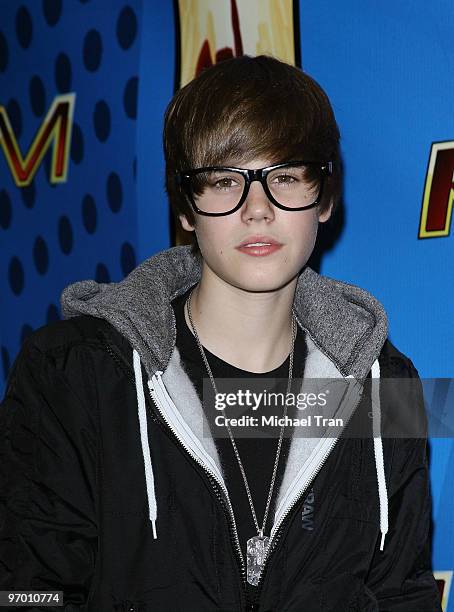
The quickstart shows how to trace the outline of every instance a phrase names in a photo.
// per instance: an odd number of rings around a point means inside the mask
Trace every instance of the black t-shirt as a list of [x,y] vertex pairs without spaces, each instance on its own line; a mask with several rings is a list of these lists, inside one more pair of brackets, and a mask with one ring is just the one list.
[[[262,526],[277,451],[278,437],[244,438],[235,435],[235,428],[231,429],[248,482],[258,523]],[[246,563],[246,541],[257,534],[244,482],[230,437],[214,437],[216,446],[225,477],[234,513],[241,548]],[[209,377],[195,338],[187,324],[184,315],[184,305],[191,289],[184,294],[175,299],[172,303],[175,312],[177,333],[176,344],[180,354],[182,365],[195,387],[208,418],[207,407],[203,403],[203,379]],[[204,347],[205,353],[214,378],[249,378],[253,379],[272,378],[288,380],[289,357],[277,368],[269,372],[257,374],[243,370],[231,365],[217,357]],[[289,450],[291,428],[287,427],[283,438],[276,477],[264,532],[268,537],[272,528],[276,497],[281,484]],[[293,378],[302,378],[303,374],[306,351],[303,332],[298,325],[294,353]],[[295,409],[289,405],[286,412],[290,416],[295,415]],[[287,387],[282,385],[277,388],[285,393]],[[294,393],[298,393],[296,384],[291,388]],[[248,590],[252,591],[256,588],[248,584]],[[213,419],[208,419],[211,426]]]

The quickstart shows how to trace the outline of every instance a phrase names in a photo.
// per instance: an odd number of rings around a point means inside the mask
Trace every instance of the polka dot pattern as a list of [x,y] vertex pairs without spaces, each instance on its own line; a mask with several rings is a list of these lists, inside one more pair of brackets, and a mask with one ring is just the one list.
[[125,6],[121,11],[118,18],[116,32],[119,45],[124,51],[130,48],[134,42],[137,32],[137,20],[134,10],[129,6]]
[[21,138],[23,124],[22,119],[22,112],[18,102],[16,99],[13,98],[9,100],[6,106],[6,110],[14,133],[17,140]]
[[63,254],[68,255],[71,253],[73,246],[73,231],[71,223],[67,216],[62,216],[59,221],[58,228],[58,236],[60,248]]
[[30,209],[34,206],[36,198],[36,190],[34,180],[29,185],[21,189],[21,197],[23,202],[26,207]]
[[95,278],[96,282],[101,283],[109,283],[110,281],[110,275],[107,266],[103,263],[98,263],[96,267],[95,276]]
[[4,72],[7,70],[9,59],[9,49],[8,45],[7,40],[3,32],[0,29],[0,72]]
[[6,230],[10,227],[12,219],[12,205],[10,197],[6,190],[0,190],[0,227],[5,230]]
[[89,234],[94,234],[96,230],[97,226],[97,211],[96,204],[94,198],[90,194],[86,194],[83,199],[82,204],[82,217],[84,226],[86,230]]
[[44,17],[48,25],[52,27],[56,25],[61,17],[62,9],[62,0],[43,0],[43,11]]
[[123,100],[124,108],[126,115],[131,119],[136,119],[137,113],[138,80],[138,77],[132,77],[127,83],[125,88]]
[[101,63],[103,49],[101,36],[97,30],[90,30],[85,37],[83,49],[83,59],[85,67],[88,71],[95,72],[99,67]]
[[44,86],[42,81],[40,77],[35,74],[30,81],[29,88],[30,103],[33,112],[36,117],[42,117],[46,109],[46,94]]
[[110,133],[111,121],[110,112],[109,108],[107,104],[104,100],[101,100],[96,103],[93,116],[93,120],[95,133],[99,141],[104,142],[108,139]]
[[23,290],[25,280],[24,275],[24,271],[22,263],[17,256],[13,256],[10,261],[9,266],[8,275],[9,283],[11,290],[16,296],[20,295]]
[[27,49],[30,45],[32,41],[33,35],[33,25],[32,20],[30,14],[28,10],[25,6],[21,6],[18,10],[16,14],[16,31],[17,39],[19,44],[23,49]]
[[53,142],[48,146],[29,186],[17,187],[6,166],[6,181],[0,181],[0,238],[2,242],[3,272],[0,276],[0,294],[4,300],[6,317],[11,323],[2,332],[0,375],[0,398],[6,377],[22,341],[37,328],[61,319],[60,298],[62,289],[72,281],[91,279],[101,283],[118,282],[135,267],[137,230],[136,193],[137,160],[136,155],[136,125],[138,110],[140,43],[138,34],[143,4],[138,0],[119,0],[112,11],[100,11],[98,1],[82,0],[67,3],[62,0],[23,0],[3,3],[0,24],[0,91],[6,92],[3,103],[22,155],[26,155],[57,95],[77,94],[70,130],[68,167],[66,182],[52,183]]
[[57,88],[60,93],[65,93],[69,92],[71,88],[72,76],[72,69],[71,62],[68,56],[64,53],[59,53],[56,59],[55,64],[55,81]]
[[77,123],[73,123],[73,127],[71,145],[71,157],[72,161],[76,164],[80,164],[82,162],[84,155],[84,139],[82,131],[80,127]]
[[49,264],[49,257],[48,248],[46,243],[44,239],[40,236],[38,236],[35,241],[33,249],[33,258],[36,269],[39,274],[43,275],[47,272]]
[[128,242],[124,242],[121,248],[120,259],[120,263],[122,271],[124,276],[127,276],[136,266],[136,258],[134,249],[132,245]]
[[123,194],[121,181],[117,173],[113,172],[108,176],[107,187],[107,198],[109,205],[110,209],[115,213],[119,212],[122,206]]

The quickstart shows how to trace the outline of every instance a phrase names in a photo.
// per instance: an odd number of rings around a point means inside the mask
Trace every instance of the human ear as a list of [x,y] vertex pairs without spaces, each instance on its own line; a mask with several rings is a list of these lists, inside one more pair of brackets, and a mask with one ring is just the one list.
[[323,223],[327,221],[330,217],[332,212],[333,204],[332,199],[329,206],[323,213],[318,213],[319,221],[319,222]]
[[180,213],[179,218],[181,225],[185,231],[191,232],[195,230],[195,226],[191,225],[188,220],[186,216],[187,215],[181,214]]

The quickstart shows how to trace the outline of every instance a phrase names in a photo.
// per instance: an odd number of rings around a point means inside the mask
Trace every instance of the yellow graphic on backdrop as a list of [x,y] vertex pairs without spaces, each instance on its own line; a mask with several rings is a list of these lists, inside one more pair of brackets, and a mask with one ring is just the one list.
[[24,158],[21,153],[5,107],[0,106],[0,144],[17,187],[24,187],[30,184],[49,146],[53,143],[50,182],[55,183],[66,182],[67,177],[73,117],[76,95],[73,93],[56,96],[44,120],[35,136],[29,149]]
[[448,608],[448,602],[452,579],[453,571],[434,571],[434,576],[437,582],[439,588],[442,610],[446,612]]
[[427,170],[419,225],[418,238],[445,237],[449,235],[453,209],[454,193],[454,141],[446,141],[432,144]]
[[[203,70],[226,59],[247,54],[253,56],[264,54],[271,55],[290,64],[299,65],[299,47],[298,0],[251,0],[241,3],[231,0],[178,0],[178,15],[179,31],[176,38],[180,43],[177,53],[178,60],[176,89],[183,87]],[[180,227],[177,230],[176,244],[189,243],[190,239]]]

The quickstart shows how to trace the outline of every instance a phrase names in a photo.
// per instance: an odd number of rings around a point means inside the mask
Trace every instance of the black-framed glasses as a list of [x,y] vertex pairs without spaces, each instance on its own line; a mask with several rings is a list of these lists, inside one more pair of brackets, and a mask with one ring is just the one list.
[[211,166],[176,172],[177,181],[182,187],[187,196],[192,207],[196,213],[207,216],[223,216],[233,213],[241,207],[246,199],[251,183],[256,180],[260,182],[269,200],[277,207],[283,210],[294,211],[306,210],[318,206],[323,194],[324,177],[333,173],[333,162],[302,161],[298,160],[281,163],[256,170],[225,166]]

